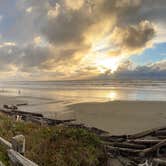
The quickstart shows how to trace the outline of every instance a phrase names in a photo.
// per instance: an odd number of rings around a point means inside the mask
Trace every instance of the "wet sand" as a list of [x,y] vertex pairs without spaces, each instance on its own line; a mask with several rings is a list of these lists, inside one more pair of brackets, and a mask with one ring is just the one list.
[[145,130],[147,129],[154,128],[162,126],[166,126],[166,102],[150,101],[113,101],[111,102],[103,102],[83,103],[75,104],[70,106],[69,105],[70,109],[74,110],[76,118],[81,122],[83,122],[88,125],[97,127],[108,131],[112,134],[130,134]]
[[0,107],[2,108],[4,104],[16,104],[25,103],[28,101],[21,99],[20,99],[16,97],[4,96],[0,96]]

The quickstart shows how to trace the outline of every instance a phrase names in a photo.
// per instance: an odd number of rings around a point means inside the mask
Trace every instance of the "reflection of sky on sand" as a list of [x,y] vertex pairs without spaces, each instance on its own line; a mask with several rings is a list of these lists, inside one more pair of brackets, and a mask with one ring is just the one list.
[[108,93],[108,98],[112,101],[119,99],[118,98],[118,93],[116,91],[112,91]]

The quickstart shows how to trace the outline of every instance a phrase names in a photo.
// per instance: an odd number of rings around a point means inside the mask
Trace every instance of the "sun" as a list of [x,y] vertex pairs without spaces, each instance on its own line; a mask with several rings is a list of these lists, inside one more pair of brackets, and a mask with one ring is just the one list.
[[101,58],[102,57],[98,58],[95,60],[95,65],[101,73],[105,73],[106,71],[110,70],[111,73],[113,73],[118,69],[119,63],[119,58],[115,57],[107,57]]

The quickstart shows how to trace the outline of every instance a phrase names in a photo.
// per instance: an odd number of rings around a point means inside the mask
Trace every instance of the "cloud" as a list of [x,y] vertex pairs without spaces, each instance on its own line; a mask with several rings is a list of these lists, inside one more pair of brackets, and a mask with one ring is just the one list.
[[89,23],[90,25],[91,20],[87,15],[86,13],[81,11],[76,11],[70,10],[66,12],[68,13],[63,13],[59,14],[56,18],[48,19],[46,23],[42,30],[43,33],[46,37],[50,43],[57,44],[66,44],[73,43],[75,44],[79,42],[81,44],[82,44],[83,36],[83,34],[88,27]]
[[49,59],[52,55],[51,56],[51,51],[46,47],[40,47],[32,45],[22,46],[22,47],[15,45],[5,45],[4,47],[0,48],[0,62],[5,66],[13,66],[17,67],[20,71],[27,70],[34,67],[39,68],[41,64],[47,60],[48,57]]
[[58,16],[60,12],[60,8],[61,8],[59,4],[57,2],[56,5],[52,7],[52,8],[48,10],[48,14],[47,12],[48,17],[53,18],[54,18]]
[[76,0],[78,1],[70,0],[66,0],[65,2],[68,8],[72,9],[73,10],[78,10],[83,6],[86,1],[82,0]]
[[139,52],[143,50],[151,44],[151,40],[154,38],[155,34],[155,30],[154,25],[150,22],[146,20],[145,21],[141,21],[138,25],[131,25],[123,28],[121,27],[116,27],[111,35],[111,42],[115,42],[113,43],[117,46],[117,50],[121,50],[120,51],[128,54],[128,55]]
[[120,17],[124,17],[129,16],[130,18],[130,14],[133,14],[133,12],[137,12],[140,9],[142,0],[106,0],[100,1],[101,0],[95,2],[99,2],[99,6],[98,8],[105,14],[110,15],[114,14]]
[[98,79],[166,79],[166,60],[162,60],[154,63],[142,66],[138,66],[134,65],[131,61],[126,61],[122,63],[119,67],[117,71],[116,71],[112,74],[109,70],[99,76],[95,77]]
[[[163,29],[165,22],[166,0],[145,0],[147,1],[139,0],[64,0],[30,0],[26,1],[18,0],[13,7],[10,7],[10,1],[8,0],[4,2],[3,1],[1,9],[8,8],[6,16],[2,11],[3,21],[10,22],[10,26],[0,28],[0,33],[2,33],[2,43],[0,49],[0,60],[12,69],[13,67],[17,68],[17,72],[22,72],[27,73],[29,77],[33,75],[41,75],[43,78],[46,73],[48,79],[50,72],[50,77],[60,78],[79,77],[81,74],[86,77],[92,76],[98,74],[97,66],[94,65],[95,58],[100,56],[99,60],[106,56],[109,57],[120,57],[127,58],[135,54],[139,54],[147,48],[152,46],[154,42],[161,42],[161,36],[166,33]],[[11,41],[9,44],[9,42],[5,44],[5,41]],[[165,33],[161,33],[161,29]]]

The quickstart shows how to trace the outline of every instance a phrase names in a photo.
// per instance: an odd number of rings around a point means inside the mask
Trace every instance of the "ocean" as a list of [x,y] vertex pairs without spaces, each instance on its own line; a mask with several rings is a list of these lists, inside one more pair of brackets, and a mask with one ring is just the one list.
[[143,101],[166,101],[166,80],[86,80],[82,81],[25,81],[20,81],[0,82],[0,95],[17,96],[28,96],[40,98],[46,98],[66,100],[73,100],[73,102],[83,102],[106,101],[123,100],[136,101],[134,100]]

